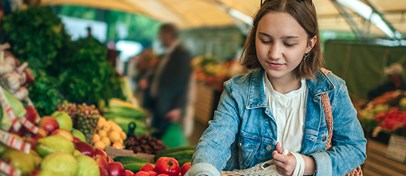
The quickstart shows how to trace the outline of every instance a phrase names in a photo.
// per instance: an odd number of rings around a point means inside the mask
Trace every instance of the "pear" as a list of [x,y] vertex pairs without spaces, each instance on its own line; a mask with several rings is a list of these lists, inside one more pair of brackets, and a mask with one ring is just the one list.
[[35,167],[39,166],[41,164],[42,160],[42,159],[36,151],[32,150],[30,150],[30,155],[33,156],[34,160]]
[[79,166],[77,161],[76,160],[71,154],[64,152],[54,152],[54,153],[47,155],[43,160],[41,164],[41,173],[44,172],[43,176],[44,175],[50,173],[48,174],[55,173],[52,175],[69,176],[75,176],[78,171]]
[[41,171],[38,176],[60,176],[64,174],[60,174],[52,171]]
[[79,166],[79,169],[77,173],[77,176],[99,176],[100,174],[99,167],[96,161],[94,160],[90,157],[82,154],[82,155],[75,156]]
[[32,172],[35,168],[35,160],[34,155],[23,153],[25,152],[15,150],[13,149],[9,149],[2,155],[1,159],[3,160],[10,161],[10,164],[21,171],[22,173],[22,175],[26,175]]
[[37,151],[39,155],[43,157],[51,153],[58,151],[62,152],[66,152],[72,155],[75,148],[74,149],[74,144],[63,137],[58,135],[55,135],[51,136],[39,139],[36,147],[36,151]]

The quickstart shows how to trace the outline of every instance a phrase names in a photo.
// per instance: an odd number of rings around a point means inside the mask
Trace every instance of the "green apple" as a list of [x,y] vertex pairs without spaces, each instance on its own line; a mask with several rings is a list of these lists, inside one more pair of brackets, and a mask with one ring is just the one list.
[[79,166],[77,161],[76,160],[71,154],[64,152],[55,152],[51,154],[50,154],[44,158],[43,162],[41,164],[41,168],[42,172],[48,173],[54,173],[58,175],[65,176],[75,176],[78,171]]
[[72,130],[72,135],[77,138],[81,140],[82,142],[86,142],[86,137],[85,136],[81,131],[77,130]]
[[68,131],[71,131],[72,129],[73,124],[72,121],[71,117],[65,112],[61,111],[58,111],[54,112],[51,116],[57,120],[59,125],[60,130],[61,129],[64,129]]

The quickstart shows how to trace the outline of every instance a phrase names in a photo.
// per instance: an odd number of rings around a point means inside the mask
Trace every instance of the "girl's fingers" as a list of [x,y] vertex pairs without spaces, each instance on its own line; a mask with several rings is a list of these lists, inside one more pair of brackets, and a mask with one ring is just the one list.
[[280,146],[280,142],[279,141],[276,145],[276,150],[277,150],[279,154],[283,154],[283,149],[281,145]]
[[275,152],[277,153],[273,155],[273,159],[283,163],[286,163],[289,158],[288,157],[288,156],[280,154],[277,152]]
[[286,165],[282,162],[277,160],[274,160],[274,164],[278,167],[276,168],[282,168]]

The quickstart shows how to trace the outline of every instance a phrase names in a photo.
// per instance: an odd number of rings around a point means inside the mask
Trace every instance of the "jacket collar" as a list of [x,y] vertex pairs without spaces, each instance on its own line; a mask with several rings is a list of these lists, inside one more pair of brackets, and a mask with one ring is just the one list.
[[[263,78],[264,71],[263,69],[259,69],[251,72],[249,79],[248,96],[246,107],[248,109],[263,108],[268,107],[268,101],[265,94]],[[315,75],[315,79],[307,79],[306,82],[309,92],[309,96],[316,98],[323,93],[325,93],[334,90],[334,85],[325,73],[318,71]]]

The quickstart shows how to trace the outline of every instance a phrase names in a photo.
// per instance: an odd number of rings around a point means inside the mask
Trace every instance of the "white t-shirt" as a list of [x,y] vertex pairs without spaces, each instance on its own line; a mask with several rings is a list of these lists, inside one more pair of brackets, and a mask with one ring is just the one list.
[[280,93],[275,90],[270,82],[267,78],[267,74],[264,72],[264,82],[265,92],[268,102],[270,109],[276,121],[277,129],[277,140],[281,145],[283,149],[286,149],[291,152],[300,152],[302,142],[304,127],[305,113],[307,93],[308,90],[306,84],[306,80],[304,79],[301,80],[301,87],[298,89],[285,94]]

